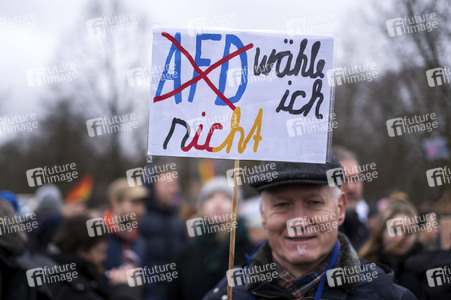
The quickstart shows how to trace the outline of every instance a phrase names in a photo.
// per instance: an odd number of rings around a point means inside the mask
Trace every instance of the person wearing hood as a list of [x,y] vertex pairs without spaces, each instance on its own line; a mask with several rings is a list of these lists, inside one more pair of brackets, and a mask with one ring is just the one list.
[[347,201],[345,193],[339,188],[338,179],[333,187],[328,185],[327,171],[342,167],[333,155],[331,161],[324,164],[270,162],[262,162],[254,175],[255,180],[250,184],[260,192],[261,200],[260,210],[263,225],[269,237],[259,244],[249,257],[246,265],[238,266],[226,272],[225,278],[202,299],[226,299],[227,287],[232,286],[233,300],[250,299],[346,299],[350,300],[365,299],[400,299],[404,300],[417,299],[410,291],[393,283],[393,272],[386,266],[372,264],[360,258],[345,235],[338,232],[338,228],[344,221]]
[[[244,220],[238,219],[231,214],[232,210],[233,187],[229,185],[226,177],[214,177],[206,182],[201,189],[198,204],[198,217],[187,220],[188,231],[193,238],[176,261],[178,273],[178,278],[168,286],[169,290],[167,299],[182,299],[200,300],[224,275],[228,268],[228,258],[230,243],[230,233],[232,226],[236,227],[235,252],[235,264],[245,263],[245,254],[251,252],[253,247],[247,237],[247,232]],[[200,228],[196,227],[200,218],[205,227]],[[240,188],[238,194],[238,201],[242,200]]]

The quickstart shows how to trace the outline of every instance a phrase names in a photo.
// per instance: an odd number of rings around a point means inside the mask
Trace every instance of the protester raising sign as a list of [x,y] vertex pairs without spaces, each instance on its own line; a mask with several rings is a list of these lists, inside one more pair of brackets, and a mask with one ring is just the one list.
[[151,84],[151,92],[148,147],[148,155],[221,158],[227,159],[289,161],[296,162],[325,163],[327,154],[329,116],[331,105],[331,90],[325,75],[327,70],[332,69],[333,47],[333,38],[321,36],[291,36],[287,34],[246,31],[204,31],[194,36],[185,30],[154,27],[152,49],[152,69],[160,79]]

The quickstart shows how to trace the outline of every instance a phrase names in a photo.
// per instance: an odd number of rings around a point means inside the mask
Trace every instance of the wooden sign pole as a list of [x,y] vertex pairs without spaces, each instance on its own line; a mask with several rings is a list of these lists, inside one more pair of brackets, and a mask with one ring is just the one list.
[[[237,222],[238,218],[237,200],[238,194],[238,178],[239,174],[238,173],[240,162],[237,158],[234,163],[234,181],[232,205],[232,212],[233,212],[236,219]],[[232,270],[234,266],[235,248],[235,242],[236,230],[235,226],[232,226],[230,236],[229,260],[229,265],[228,270]],[[227,298],[228,300],[232,300],[232,286],[228,285],[227,292]]]

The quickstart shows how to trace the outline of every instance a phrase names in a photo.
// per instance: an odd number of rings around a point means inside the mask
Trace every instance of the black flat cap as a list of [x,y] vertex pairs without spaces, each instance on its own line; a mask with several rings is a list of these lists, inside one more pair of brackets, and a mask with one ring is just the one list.
[[[260,192],[266,189],[291,184],[306,184],[340,186],[343,179],[344,178],[336,180],[333,175],[332,178],[328,178],[328,174],[335,173],[341,176],[343,175],[343,169],[337,158],[332,154],[331,161],[324,164],[296,163],[288,162],[263,162],[257,167],[255,168],[251,178],[255,179],[250,182],[251,186]],[[338,169],[334,171],[327,172],[333,169]]]

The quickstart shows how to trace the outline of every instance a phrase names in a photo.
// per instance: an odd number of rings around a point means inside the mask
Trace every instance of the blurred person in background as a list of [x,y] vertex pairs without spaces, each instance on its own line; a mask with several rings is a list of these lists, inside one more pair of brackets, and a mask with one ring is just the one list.
[[46,184],[37,189],[35,194],[36,204],[36,209],[35,211],[38,227],[34,229],[28,234],[30,251],[37,253],[46,253],[48,245],[52,240],[57,228],[62,222],[64,219],[62,212],[62,208],[64,203],[62,194],[59,188],[53,184]]
[[369,234],[375,230],[379,221],[379,212],[383,210],[386,207],[389,200],[389,199],[385,197],[380,199],[375,203],[376,204],[371,205],[368,213],[368,217],[366,223],[366,225],[369,231]]
[[250,243],[255,246],[268,237],[263,227],[262,222],[261,216],[259,211],[260,201],[260,197],[256,196],[242,202],[239,208],[240,216],[244,219],[246,226]]
[[[109,220],[119,220],[120,223],[128,228],[127,230],[117,230],[107,236],[107,256],[105,265],[108,270],[119,267],[124,264],[132,264],[138,266],[142,265],[145,253],[145,242],[139,232],[138,228],[131,226],[138,223],[142,218],[145,213],[145,200],[149,195],[147,189],[141,186],[130,187],[126,178],[119,178],[112,182],[107,189],[107,194],[109,201],[109,208],[103,213],[102,218]],[[114,224],[107,222],[106,226],[112,228]]]
[[[31,289],[28,285],[25,275],[27,268],[22,266],[18,260],[26,249],[27,241],[25,233],[22,231],[9,232],[5,230],[7,225],[2,224],[0,227],[1,232],[0,239],[0,299],[9,299],[13,300],[30,299],[51,299],[50,289],[46,292],[41,288]],[[0,199],[0,217],[10,219],[14,218],[15,214],[14,209],[10,202],[2,199]]]
[[363,198],[363,184],[359,177],[360,174],[359,165],[356,155],[347,149],[341,146],[336,146],[333,150],[334,155],[337,157],[344,170],[345,181],[341,187],[342,191],[346,194],[348,201],[346,208],[346,216],[344,221],[339,230],[345,234],[349,239],[354,248],[358,251],[365,241],[368,239],[369,233],[366,223],[368,218],[369,206]]
[[[181,201],[179,197],[179,189],[178,178],[173,176],[171,172],[159,173],[159,179],[147,186],[151,196],[146,201],[147,212],[139,224],[140,232],[145,240],[145,260],[143,265],[150,267],[175,262],[176,257],[180,252],[186,243],[186,228],[178,214]],[[165,288],[163,283],[155,283],[146,286],[147,290],[145,299],[150,300],[159,299],[169,299],[164,296]]]
[[[435,284],[431,285],[427,275],[431,270],[436,269],[434,272],[440,274],[443,269],[451,270],[451,248],[446,250],[440,249],[428,250],[409,257],[406,261],[406,272],[410,273],[417,278],[417,281],[411,283],[416,284],[414,292],[419,300],[426,300],[430,299],[439,300],[447,300],[451,299],[451,285],[445,281],[442,281],[442,284]],[[450,276],[450,270],[446,275]],[[444,276],[446,271],[442,271]]]
[[[251,253],[253,246],[248,239],[245,223],[243,219],[233,219],[238,222],[233,226],[232,214],[232,207],[233,187],[231,187],[225,177],[215,177],[205,182],[200,192],[198,205],[199,209],[198,218],[210,220],[218,222],[209,225],[217,226],[222,225],[224,230],[213,232],[202,231],[199,235],[196,234],[191,241],[176,260],[176,264],[179,276],[176,280],[168,285],[168,294],[166,299],[176,299],[181,300],[185,299],[194,300],[199,300],[222,279],[228,268],[230,237],[231,228],[236,225],[235,252],[235,264],[241,264],[246,262],[245,253]],[[238,200],[241,200],[241,191],[239,188],[238,193]],[[186,225],[193,224],[189,220]]]
[[75,263],[75,269],[78,276],[70,281],[61,281],[50,285],[54,295],[54,300],[79,300],[83,299],[98,300],[136,300],[140,299],[140,289],[129,287],[127,279],[126,271],[135,267],[131,265],[125,265],[116,269],[112,269],[108,272],[108,276],[110,289],[108,289],[102,284],[103,264],[106,258],[107,241],[107,235],[99,235],[89,236],[86,228],[89,218],[84,215],[68,217],[59,227],[56,232],[53,241],[55,247],[53,252],[49,255],[57,264],[62,265]]
[[418,242],[422,244],[426,249],[431,250],[438,248],[439,229],[437,215],[435,211],[428,209],[429,210],[424,210],[420,212],[419,225],[423,227],[428,229],[427,230],[423,230],[419,232],[418,237]]
[[377,226],[378,222],[378,219],[379,211],[377,207],[377,205],[371,205],[369,210],[368,217],[368,218],[365,224],[366,225],[370,235],[372,231],[374,231]]
[[395,274],[395,283],[407,288],[415,294],[418,293],[417,289],[419,285],[418,278],[408,271],[407,264],[407,258],[424,251],[424,246],[418,242],[418,228],[416,228],[418,216],[416,209],[410,202],[398,197],[393,197],[393,193],[389,202],[385,208],[380,212],[377,226],[370,236],[368,240],[362,247],[359,253],[361,257],[371,262],[380,263],[388,266],[392,268]]

